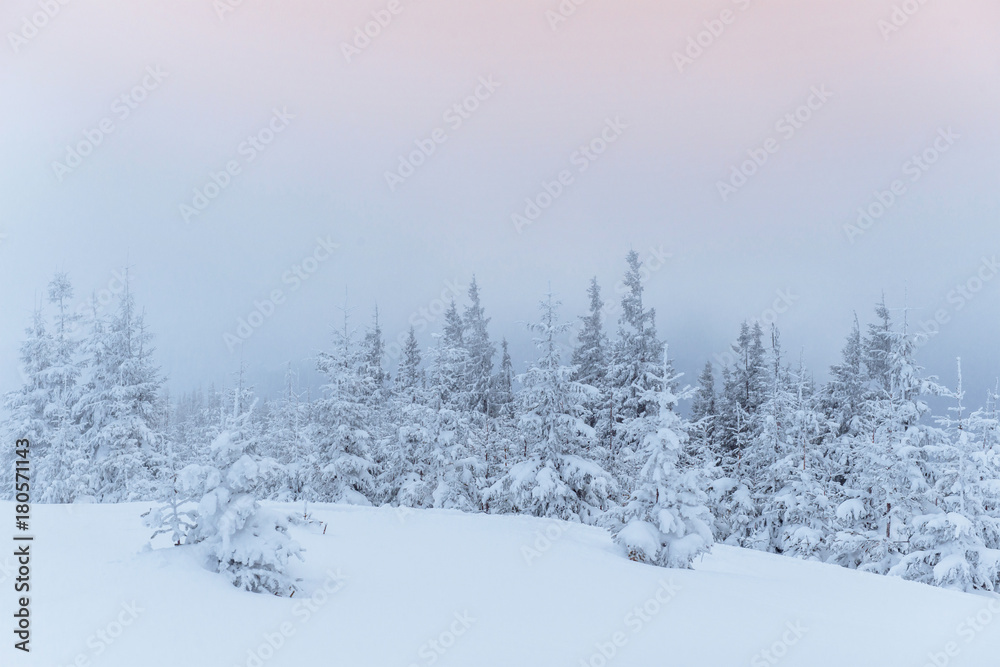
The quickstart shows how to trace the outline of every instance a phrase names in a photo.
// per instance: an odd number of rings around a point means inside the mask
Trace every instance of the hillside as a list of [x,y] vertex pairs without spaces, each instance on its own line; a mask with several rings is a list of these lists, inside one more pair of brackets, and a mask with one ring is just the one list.
[[[307,560],[296,567],[303,591],[290,599],[240,592],[219,576],[201,568],[195,553],[186,547],[146,550],[147,532],[138,519],[146,505],[37,506],[33,569],[34,652],[3,661],[8,665],[124,667],[197,666],[226,667],[448,665],[482,667],[580,665],[696,665],[700,667],[779,664],[808,667],[855,665],[923,665],[953,641],[959,653],[948,664],[992,666],[1000,650],[1000,632],[987,622],[978,632],[964,620],[979,613],[991,620],[1000,601],[756,552],[719,546],[692,571],[675,571],[634,564],[617,554],[607,535],[598,529],[529,518],[467,515],[451,512],[321,506],[313,514],[329,524],[326,533],[296,527],[295,536],[307,550]],[[1,602],[7,619],[13,602],[8,582]],[[601,649],[614,656],[605,663]],[[267,635],[279,649],[267,647]]]

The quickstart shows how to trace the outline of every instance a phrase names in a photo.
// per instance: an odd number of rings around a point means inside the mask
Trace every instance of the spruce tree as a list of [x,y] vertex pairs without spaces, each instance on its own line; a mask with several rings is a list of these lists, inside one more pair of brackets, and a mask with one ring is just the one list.
[[644,398],[657,404],[657,410],[637,419],[632,427],[642,434],[642,456],[644,460],[636,490],[624,507],[610,511],[610,523],[616,542],[624,548],[630,559],[667,567],[690,567],[694,558],[707,550],[713,541],[711,513],[707,506],[704,473],[698,468],[683,469],[681,460],[688,438],[688,425],[675,411],[679,397],[672,393],[676,378],[669,375],[671,368],[665,362],[663,375],[659,379],[658,388]]
[[625,291],[622,297],[617,341],[613,344],[609,371],[607,377],[610,398],[608,411],[609,425],[609,465],[626,492],[630,491],[640,464],[636,457],[641,444],[629,427],[631,421],[656,413],[657,406],[649,397],[660,388],[664,344],[657,338],[654,309],[645,307],[641,264],[638,253],[631,251],[626,258],[628,266],[623,283]]
[[374,474],[376,466],[372,456],[373,439],[369,422],[370,414],[371,384],[362,372],[364,359],[355,342],[354,333],[349,324],[349,309],[345,306],[343,310],[343,326],[334,333],[334,344],[331,352],[322,352],[317,359],[317,368],[326,378],[322,396],[317,403],[313,439],[318,448],[319,470],[311,486],[323,500],[356,504],[370,504],[374,495]]
[[478,285],[474,275],[468,291],[469,304],[465,309],[463,318],[464,332],[463,342],[468,354],[469,409],[486,414],[491,413],[493,358],[496,352],[495,345],[491,342],[488,332],[489,318],[485,317],[485,311],[481,303]]
[[87,428],[83,437],[94,461],[91,491],[98,500],[109,502],[124,502],[149,498],[155,495],[156,473],[164,461],[165,443],[160,395],[163,380],[152,360],[152,336],[145,323],[145,315],[137,309],[126,270],[123,290],[116,313],[106,322],[97,317],[87,347],[91,352],[88,383],[82,389],[78,409]]
[[583,402],[593,389],[572,379],[573,367],[562,365],[558,339],[571,325],[559,322],[557,312],[559,303],[550,292],[540,304],[542,315],[539,322],[528,327],[536,334],[535,340],[540,356],[521,378],[523,389],[520,395],[520,428],[525,435],[528,454],[526,460],[513,465],[507,474],[489,489],[487,496],[494,511],[507,511],[587,522],[595,522],[608,507],[616,486],[612,476],[587,455],[595,433],[581,418],[584,411]]

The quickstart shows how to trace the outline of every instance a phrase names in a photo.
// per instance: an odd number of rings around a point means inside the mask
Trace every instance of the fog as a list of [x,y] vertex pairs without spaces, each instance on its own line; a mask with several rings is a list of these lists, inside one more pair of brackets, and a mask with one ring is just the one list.
[[920,346],[921,363],[952,384],[956,357],[963,357],[967,389],[978,399],[1000,374],[1000,283],[996,278],[1000,94],[1000,6],[991,0],[925,4],[834,0],[803,3],[756,2],[563,2],[494,1],[254,2],[248,0],[61,3],[10,0],[0,12],[5,41],[0,53],[0,390],[18,386],[18,342],[54,271],[70,273],[82,313],[90,300],[109,313],[125,267],[156,339],[156,356],[174,391],[228,382],[243,360],[261,391],[274,391],[291,361],[309,383],[310,358],[327,345],[346,301],[355,328],[367,326],[376,305],[390,342],[414,324],[424,345],[438,329],[442,305],[478,279],[494,338],[508,337],[519,370],[532,351],[523,323],[535,317],[540,296],[550,289],[561,297],[565,319],[585,313],[587,282],[596,274],[613,304],[630,248],[647,260],[647,296],[677,366],[692,382],[704,361],[725,353],[745,318],[776,322],[790,356],[822,374],[837,358],[856,311],[865,324],[881,295],[912,330],[940,330]]

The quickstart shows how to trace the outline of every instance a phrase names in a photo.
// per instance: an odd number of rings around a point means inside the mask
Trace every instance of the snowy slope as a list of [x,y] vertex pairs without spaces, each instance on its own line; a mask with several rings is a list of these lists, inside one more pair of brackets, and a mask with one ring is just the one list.
[[[1000,599],[951,592],[898,580],[720,546],[693,571],[673,571],[631,563],[617,554],[606,534],[598,529],[528,518],[466,515],[452,512],[317,506],[313,515],[330,523],[326,535],[296,527],[294,535],[308,551],[295,573],[304,579],[302,592],[291,599],[240,592],[198,564],[195,552],[185,548],[144,550],[148,535],[138,516],[148,504],[108,506],[40,506],[33,508],[37,539],[33,563],[34,650],[29,657],[12,650],[9,629],[0,652],[2,665],[125,667],[194,666],[229,667],[390,666],[674,666],[797,665],[815,667],[854,665],[905,665],[946,664],[989,667],[997,664],[1000,642]],[[11,573],[0,569],[0,610],[8,620],[13,609]],[[14,514],[9,504],[0,504],[0,517]],[[281,647],[272,651],[265,637]]]

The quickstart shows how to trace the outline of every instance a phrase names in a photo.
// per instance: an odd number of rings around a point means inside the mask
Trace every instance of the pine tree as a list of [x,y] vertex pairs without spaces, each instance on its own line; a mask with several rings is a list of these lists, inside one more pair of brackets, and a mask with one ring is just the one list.
[[733,349],[735,363],[724,373],[723,394],[720,408],[721,420],[727,450],[734,450],[737,458],[743,453],[739,450],[741,443],[752,442],[756,434],[753,430],[758,423],[757,415],[768,394],[768,376],[763,339],[763,331],[758,321],[752,327],[745,321]]
[[609,415],[610,466],[627,493],[630,489],[639,467],[636,455],[641,443],[629,428],[629,422],[656,412],[656,405],[648,400],[651,392],[659,389],[663,359],[663,344],[657,337],[655,323],[655,309],[644,307],[642,269],[638,254],[632,250],[626,257],[628,266],[623,283],[625,290],[621,303],[622,312],[619,321],[618,337],[613,346],[607,380],[610,392]]
[[996,519],[988,517],[986,495],[996,495],[983,481],[993,476],[982,465],[986,461],[976,456],[979,452],[973,441],[978,415],[968,415],[965,405],[960,359],[958,365],[958,390],[952,394],[957,406],[950,408],[955,416],[938,419],[946,431],[932,433],[936,437],[933,447],[935,480],[932,491],[934,504],[927,503],[923,513],[908,519],[911,523],[907,552],[887,573],[920,582],[964,591],[993,590],[1000,584],[1000,551],[986,547],[987,535],[996,532]]
[[387,383],[390,378],[389,374],[384,371],[382,364],[385,353],[385,345],[379,318],[379,312],[376,306],[371,327],[365,332],[360,368],[360,372],[363,383],[363,390],[366,400],[374,407],[381,406],[386,396]]
[[864,353],[859,322],[855,314],[853,327],[842,351],[842,362],[830,368],[832,379],[828,385],[825,406],[828,418],[837,426],[833,436],[837,437],[847,434],[856,434],[861,428],[860,421],[863,415],[865,394]]
[[866,399],[865,431],[857,436],[866,441],[853,449],[857,462],[843,492],[847,499],[838,506],[837,517],[841,528],[832,539],[832,557],[841,564],[884,574],[900,560],[912,530],[911,518],[924,514],[923,503],[932,481],[928,468],[928,456],[935,447],[935,433],[920,421],[930,410],[924,398],[929,395],[941,395],[946,391],[932,378],[924,378],[913,357],[914,345],[906,330],[898,331],[892,326],[891,318],[883,300],[875,310],[880,323],[870,326],[865,343],[866,374],[870,388]]
[[[15,442],[20,439],[26,439],[31,443],[32,455],[43,462],[51,455],[53,434],[47,412],[54,399],[52,388],[49,384],[48,379],[52,364],[53,340],[47,331],[42,309],[37,307],[32,314],[30,326],[24,331],[27,335],[20,345],[20,361],[23,383],[20,388],[7,394],[4,398],[4,404],[9,413],[4,424],[4,443],[0,460],[6,470],[12,470],[15,457]],[[43,490],[54,481],[46,476],[37,481]]]
[[789,375],[789,394],[782,419],[785,424],[781,448],[775,461],[771,465],[776,489],[772,497],[765,497],[762,514],[770,517],[775,528],[771,545],[773,551],[782,554],[823,561],[827,555],[827,539],[832,529],[833,508],[828,491],[830,468],[824,452],[818,445],[821,440],[823,420],[817,401],[813,384],[800,360],[798,371]]
[[540,304],[542,315],[540,322],[531,326],[540,357],[521,378],[523,389],[520,395],[520,428],[526,437],[528,454],[525,460],[512,466],[507,474],[489,489],[487,497],[494,511],[509,511],[592,523],[608,508],[610,499],[615,490],[615,480],[597,463],[586,456],[594,437],[594,431],[582,420],[583,402],[594,389],[572,380],[573,368],[562,365],[557,337],[568,330],[570,324],[558,322],[557,310],[559,303],[550,292]]
[[422,358],[414,327],[410,326],[403,350],[403,356],[399,363],[395,388],[398,396],[409,398],[411,402],[416,400],[416,393],[425,387],[425,377],[421,367]]
[[345,306],[343,310],[343,327],[336,331],[333,352],[321,353],[317,361],[317,368],[328,380],[323,388],[324,396],[317,402],[314,429],[311,439],[318,445],[318,475],[311,485],[322,500],[355,504],[370,504],[374,495],[374,473],[376,465],[372,457],[373,440],[370,421],[370,387],[361,371],[363,360],[354,342],[354,334],[349,325],[349,309]]
[[[291,517],[278,511],[261,508],[257,498],[272,466],[254,453],[252,414],[256,401],[245,404],[249,394],[238,388],[230,395],[232,411],[224,418],[222,430],[210,445],[211,464],[207,465],[191,464],[178,474],[177,488],[184,497],[199,499],[196,511],[184,517],[187,523],[179,531],[185,544],[198,545],[217,572],[224,574],[235,587],[254,592],[269,592],[276,595],[293,595],[296,582],[286,571],[291,558],[302,559],[301,548],[287,533]],[[161,510],[150,515],[150,524],[173,532],[173,510]]]
[[698,380],[698,386],[694,393],[691,410],[692,426],[692,437],[702,451],[711,456],[718,464],[720,454],[719,419],[715,386],[714,370],[711,362],[707,361]]
[[501,341],[501,362],[499,371],[494,380],[493,401],[496,415],[508,419],[514,417],[514,376],[513,363],[510,355],[506,338]]
[[717,519],[717,538],[731,544],[767,549],[771,539],[761,529],[765,524],[758,501],[761,494],[760,488],[767,488],[768,467],[773,461],[762,447],[761,432],[765,422],[760,410],[769,394],[768,369],[761,325],[742,322],[738,340],[733,346],[733,364],[723,368],[721,396],[717,402],[718,417],[716,421],[721,448],[720,464],[710,488],[710,494]]
[[458,312],[457,306],[453,300],[445,313],[443,332],[437,336],[437,345],[430,350],[430,372],[428,382],[428,405],[433,415],[427,424],[430,433],[435,485],[432,494],[433,507],[477,511],[482,507],[481,499],[482,481],[485,463],[480,452],[470,444],[470,426],[469,411],[474,401],[469,381],[473,363],[466,345],[466,330],[464,321]]
[[465,345],[465,326],[453,300],[445,313],[443,333],[437,337],[439,343],[432,351],[430,367],[430,388],[435,398],[437,406],[460,411],[467,409],[472,402],[471,392],[467,382],[472,362]]
[[79,381],[81,374],[79,355],[80,342],[75,334],[79,317],[68,309],[73,296],[73,289],[66,273],[57,273],[48,286],[48,301],[57,308],[52,341],[51,365],[47,374],[47,381],[51,388],[51,400],[47,408],[48,420],[51,432],[50,452],[40,463],[40,478],[48,480],[40,497],[43,502],[69,503],[86,493],[88,479],[81,471],[87,468],[86,454],[80,445],[81,433],[73,411],[79,396]]
[[310,427],[311,415],[310,405],[304,398],[304,393],[298,388],[298,375],[289,363],[286,371],[284,392],[280,399],[273,402],[269,411],[270,419],[265,433],[269,442],[265,444],[264,450],[267,455],[277,461],[281,471],[282,487],[275,497],[280,500],[309,502],[318,500],[319,495],[313,486],[318,477],[319,462]]
[[124,288],[117,311],[107,323],[96,317],[88,348],[91,352],[89,381],[83,389],[77,407],[87,428],[84,437],[94,462],[91,485],[94,496],[104,502],[124,502],[149,498],[155,495],[155,473],[163,462],[164,442],[162,404],[159,397],[163,381],[152,361],[151,335],[146,326],[144,314],[137,311],[126,270]]
[[681,457],[688,439],[688,427],[675,410],[679,397],[672,393],[676,378],[669,375],[670,367],[665,362],[663,376],[659,378],[658,389],[643,398],[657,406],[657,411],[640,418],[644,432],[642,454],[645,461],[636,490],[625,506],[610,513],[613,518],[611,523],[615,541],[625,548],[630,559],[667,567],[690,567],[694,558],[707,550],[712,543],[712,517],[707,505],[704,476],[700,468],[682,470]]
[[601,290],[596,277],[593,277],[588,289],[589,305],[588,315],[579,317],[582,327],[577,337],[577,344],[573,352],[572,363],[575,368],[573,380],[600,389],[604,387],[607,370],[607,352],[609,344],[603,328],[603,318],[604,302],[601,296]]
[[468,377],[470,409],[489,415],[492,410],[492,380],[493,358],[496,353],[495,345],[491,341],[487,329],[490,319],[485,316],[485,311],[481,303],[478,285],[474,275],[468,291],[470,302],[464,312],[463,322],[465,335],[463,341],[469,357]]

